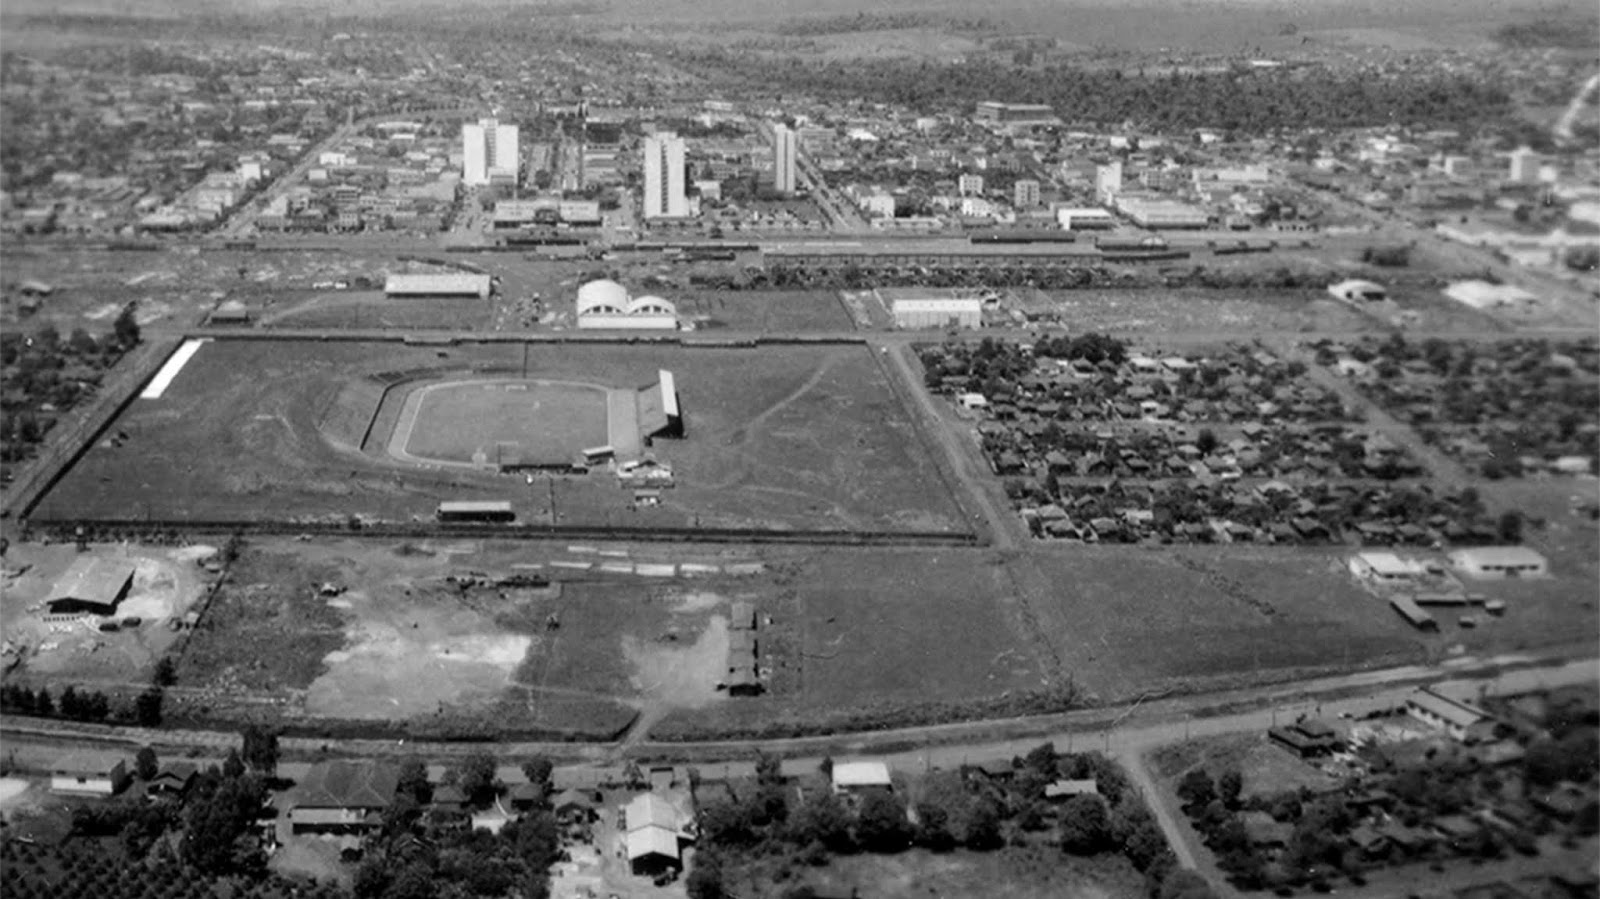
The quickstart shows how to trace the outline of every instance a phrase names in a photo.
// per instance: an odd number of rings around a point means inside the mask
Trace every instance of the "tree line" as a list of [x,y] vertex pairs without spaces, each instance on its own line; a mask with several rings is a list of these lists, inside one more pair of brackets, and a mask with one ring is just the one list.
[[1108,126],[1133,125],[1162,132],[1207,128],[1250,133],[1317,128],[1355,128],[1405,123],[1411,127],[1475,126],[1511,114],[1511,97],[1503,88],[1481,79],[1455,73],[1386,77],[1370,72],[1342,72],[1321,68],[1265,73],[1241,69],[1212,73],[1127,74],[1119,70],[1087,69],[1064,63],[1027,68],[985,59],[952,64],[896,59],[834,61],[784,60],[712,50],[688,55],[690,63],[733,84],[766,84],[783,93],[803,93],[838,102],[887,102],[925,113],[950,112],[970,113],[976,103],[1000,98],[1009,102],[1048,104],[1064,121]]

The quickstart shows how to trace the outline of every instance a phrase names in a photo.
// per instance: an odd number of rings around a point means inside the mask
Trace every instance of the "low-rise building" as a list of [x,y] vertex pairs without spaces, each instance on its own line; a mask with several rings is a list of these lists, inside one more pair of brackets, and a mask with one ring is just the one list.
[[1548,562],[1540,553],[1525,547],[1476,547],[1452,551],[1448,557],[1453,567],[1467,576],[1478,579],[1494,579],[1539,577],[1548,576]]
[[51,766],[50,789],[54,793],[111,796],[123,790],[129,782],[125,759],[113,753],[87,750],[66,753]]

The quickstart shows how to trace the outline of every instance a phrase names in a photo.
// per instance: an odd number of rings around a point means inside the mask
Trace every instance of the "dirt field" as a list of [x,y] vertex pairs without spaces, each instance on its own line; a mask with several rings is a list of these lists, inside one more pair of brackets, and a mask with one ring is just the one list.
[[[1146,895],[1142,876],[1122,857],[1110,854],[1089,858],[1067,856],[1051,846],[1009,846],[988,854],[959,849],[945,854],[919,849],[891,855],[832,856],[826,867],[797,871],[796,879],[830,895],[851,895],[854,888],[862,896],[981,896],[1005,899],[1131,899]],[[772,863],[764,861],[741,872],[752,885],[773,883]]]
[[111,686],[142,685],[156,662],[181,636],[167,626],[173,618],[181,619],[205,588],[206,576],[194,563],[215,553],[210,546],[194,546],[171,550],[152,547],[92,545],[92,554],[125,562],[134,569],[134,585],[113,619],[140,618],[141,624],[108,632],[97,629],[101,618],[45,622],[42,603],[51,596],[55,584],[79,554],[73,545],[13,544],[5,556],[5,571],[22,573],[6,577],[0,595],[0,621],[6,641],[19,648],[22,661],[17,671],[26,677],[53,678]]
[[750,349],[684,349],[675,347],[534,345],[528,353],[527,377],[635,388],[654,381],[659,368],[675,372],[688,437],[655,442],[654,454],[674,470],[677,485],[656,508],[633,510],[630,495],[607,475],[537,481],[469,471],[440,471],[334,448],[318,426],[336,411],[343,383],[375,373],[438,366],[515,371],[524,363],[521,345],[478,345],[441,350],[388,343],[217,341],[203,346],[159,400],[137,400],[113,426],[130,436],[121,447],[94,447],[43,500],[35,516],[41,520],[89,517],[231,521],[302,519],[344,520],[353,514],[392,522],[430,516],[444,499],[509,499],[521,520],[586,525],[965,532],[966,528],[912,419],[894,396],[876,359],[862,346],[766,346]]
[[680,316],[693,322],[696,328],[713,331],[721,329],[775,333],[842,332],[856,328],[854,321],[834,291],[705,291],[692,289],[687,291],[668,291],[664,294],[676,303]]
[[1191,289],[1070,290],[1048,292],[1057,313],[1077,329],[1113,332],[1168,332],[1179,335],[1185,332],[1237,333],[1241,335],[1259,331],[1367,330],[1375,326],[1371,320],[1321,291],[1215,290]]

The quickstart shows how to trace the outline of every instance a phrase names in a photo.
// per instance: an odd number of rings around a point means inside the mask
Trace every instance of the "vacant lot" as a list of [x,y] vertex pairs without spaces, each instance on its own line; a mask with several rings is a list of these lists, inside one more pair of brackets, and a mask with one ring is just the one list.
[[1375,328],[1374,320],[1318,290],[1220,290],[1187,288],[1179,289],[1093,289],[1049,292],[1052,310],[1074,329],[1087,331],[1159,333],[1170,335],[1176,344],[1187,332],[1215,337],[1220,334],[1241,337],[1254,333],[1277,331],[1355,331]]
[[[830,857],[828,864],[816,869],[801,869],[793,874],[796,882],[807,884],[828,895],[895,896],[979,896],[1008,899],[1134,899],[1147,894],[1142,877],[1122,856],[1110,854],[1087,858],[1070,856],[1040,842],[1020,846],[1010,845],[993,852],[955,851],[941,854],[918,849],[892,855],[868,854]],[[732,883],[774,884],[776,867],[787,863],[778,859],[764,859],[758,863],[741,865]]]
[[[581,525],[964,532],[966,527],[911,417],[895,397],[876,358],[864,346],[764,346],[746,349],[689,349],[667,346],[533,344],[525,353],[521,344],[470,345],[443,350],[390,343],[320,343],[304,341],[217,341],[204,345],[159,399],[137,399],[113,425],[129,437],[120,447],[94,447],[43,500],[35,516],[42,520],[82,518],[234,521],[366,518],[400,522],[427,515],[444,499],[508,499],[522,520]],[[526,377],[634,388],[654,382],[660,368],[675,372],[687,439],[656,441],[654,454],[674,469],[677,485],[657,508],[634,511],[629,493],[604,474],[527,484],[520,478],[459,470],[439,471],[331,446],[319,425],[334,409],[345,384],[377,373],[439,368],[441,375],[466,370],[520,371],[526,363]]]
[[693,322],[697,329],[751,331],[774,333],[837,332],[854,330],[855,324],[834,291],[707,291],[694,289],[686,292],[667,291],[662,294],[676,303],[680,316]]

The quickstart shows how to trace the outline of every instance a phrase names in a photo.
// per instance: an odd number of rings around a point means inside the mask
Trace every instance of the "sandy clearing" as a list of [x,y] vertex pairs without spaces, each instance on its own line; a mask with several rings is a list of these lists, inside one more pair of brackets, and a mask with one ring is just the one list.
[[724,697],[715,687],[725,679],[729,641],[726,617],[718,615],[711,618],[706,628],[692,645],[645,641],[631,635],[623,635],[622,646],[625,657],[634,668],[632,681],[646,702],[664,706],[695,709],[704,707]]
[[18,778],[7,777],[0,779],[0,809],[8,809],[20,804],[21,797],[28,790],[30,783],[26,780]]

